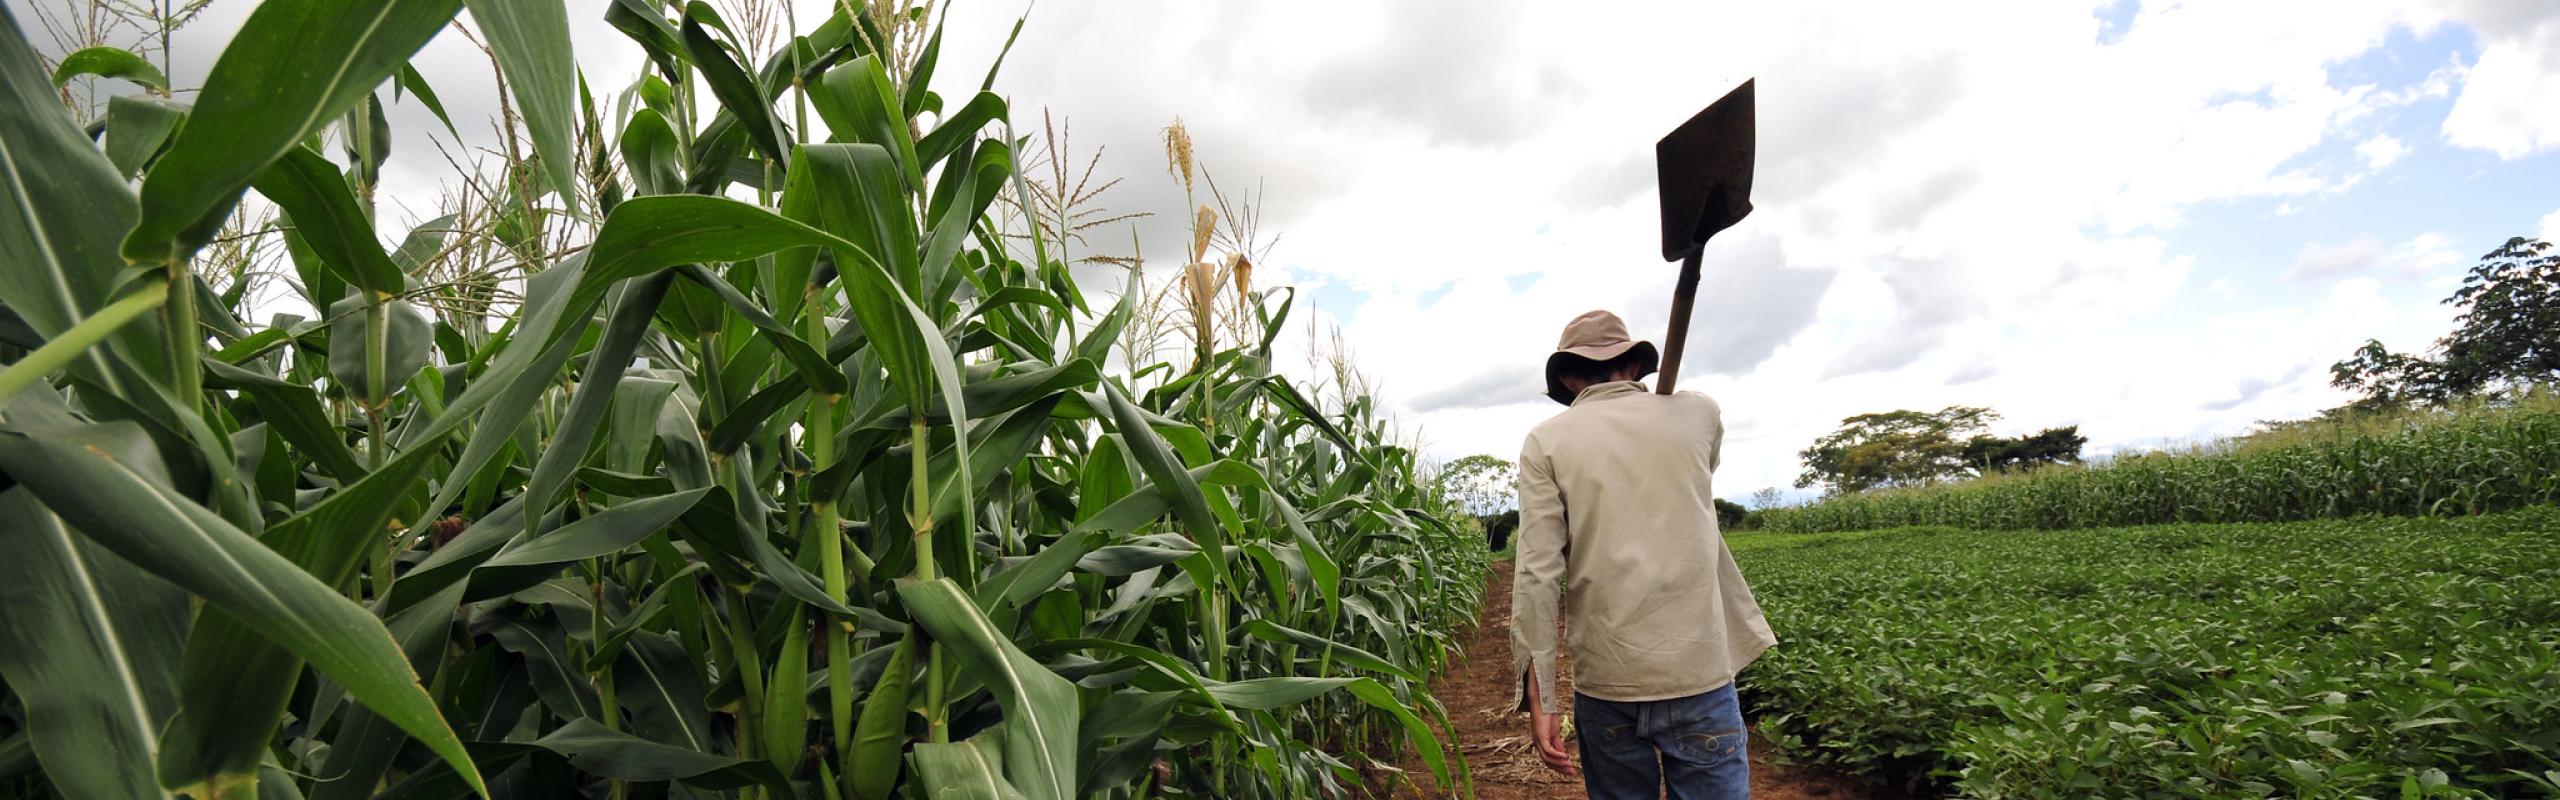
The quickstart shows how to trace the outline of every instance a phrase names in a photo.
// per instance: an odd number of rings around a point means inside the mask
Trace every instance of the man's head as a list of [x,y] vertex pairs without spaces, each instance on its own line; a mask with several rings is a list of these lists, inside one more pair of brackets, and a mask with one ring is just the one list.
[[1547,396],[1561,404],[1570,405],[1582,389],[1594,384],[1641,378],[1657,370],[1658,354],[1652,343],[1630,338],[1622,321],[1606,310],[1594,310],[1578,316],[1565,328],[1556,351],[1550,355],[1546,367]]

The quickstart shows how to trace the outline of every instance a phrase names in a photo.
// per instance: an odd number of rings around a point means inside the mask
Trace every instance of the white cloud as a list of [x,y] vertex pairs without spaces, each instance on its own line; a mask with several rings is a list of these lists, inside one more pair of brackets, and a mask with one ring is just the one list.
[[2468,67],[2459,97],[2442,124],[2442,133],[2451,144],[2491,151],[2503,159],[2514,159],[2560,147],[2560,14],[2560,3],[2481,3],[2497,14],[2494,25],[2482,24],[2484,42],[2477,61]]
[[2421,233],[2397,245],[2387,245],[2381,240],[2368,234],[2335,244],[2309,244],[2303,248],[2285,277],[2292,280],[2309,280],[2357,275],[2387,269],[2407,275],[2430,274],[2464,262],[2464,256],[2454,246],[2452,239],[2440,233]]
[[[2440,277],[2465,260],[2447,235],[2379,238],[2320,223],[2368,173],[2426,165],[2394,118],[2452,96],[2445,141],[2518,159],[2560,144],[2560,3],[2501,0],[2340,0],[2318,3],[2143,3],[2132,23],[2102,32],[2091,1],[1995,0],[1956,15],[1927,3],[1582,5],[1520,2],[1208,4],[1163,0],[1071,1],[1035,7],[995,86],[1028,134],[1045,106],[1072,124],[1079,154],[1105,148],[1100,175],[1126,178],[1105,204],[1156,218],[1094,234],[1090,249],[1123,254],[1133,234],[1158,264],[1170,263],[1189,198],[1162,171],[1157,131],[1180,114],[1224,190],[1262,181],[1265,231],[1282,237],[1256,283],[1323,287],[1324,309],[1302,294],[1295,318],[1338,324],[1393,409],[1442,456],[1513,452],[1522,432],[1554,410],[1537,396],[1536,370],[1562,322],[1586,308],[1616,308],[1646,338],[1659,338],[1672,271],[1657,255],[1650,147],[1662,133],[1745,77],[1759,78],[1757,212],[1710,250],[1684,386],[1718,394],[1732,428],[1722,486],[1733,496],[1793,479],[1796,449],[1851,413],[1962,402],[1997,406],[2016,429],[2085,422],[2100,447],[2230,432],[2254,420],[2336,405],[2318,370],[2368,336],[2420,347],[2444,325],[2434,296],[2380,288],[2400,270]],[[2422,37],[2449,23],[2480,31],[2480,51],[2406,85],[2353,85],[2332,70],[2410,31]],[[936,86],[950,102],[972,93],[1023,4],[953,4]],[[2188,220],[2230,212],[2313,234],[2279,282],[2249,272],[2249,259],[2180,239]],[[485,60],[448,35],[418,61],[475,146],[497,104]],[[628,83],[642,62],[589,1],[572,16],[580,65],[601,99]],[[427,214],[444,165],[414,136],[397,143],[384,195]],[[246,5],[181,31],[179,77],[201,76]],[[1296,325],[1280,337],[1281,367],[1300,372],[1309,336]],[[435,126],[409,102],[391,110],[402,132]],[[828,0],[795,0],[804,22],[824,16]]]
[[2541,241],[2560,243],[2560,209],[2542,217],[2539,223],[2537,236]]
[[[1681,385],[1718,394],[1736,426],[1720,486],[1737,495],[1795,477],[1794,450],[1850,413],[1961,402],[1996,405],[2017,428],[2082,422],[2104,442],[2231,432],[2255,420],[2336,405],[2314,370],[2369,335],[2432,338],[2433,299],[2347,290],[2297,310],[2231,274],[2235,263],[2171,246],[2188,215],[2211,204],[2264,198],[2291,221],[2316,220],[2371,170],[2408,166],[2409,144],[2377,127],[2424,100],[2451,96],[2471,73],[2456,62],[2410,85],[2348,85],[2329,68],[2384,45],[2396,29],[2425,33],[2487,14],[2425,2],[2350,0],[2322,5],[2151,3],[2108,45],[2087,5],[2018,0],[1958,18],[1920,4],[1667,6],[1601,12],[1569,5],[1495,3],[1441,41],[1393,8],[1354,4],[1219,6],[1111,2],[1032,22],[999,85],[1021,107],[1052,104],[1106,141],[1133,186],[1154,182],[1147,134],[1179,110],[1222,175],[1267,175],[1273,204],[1265,223],[1287,237],[1276,257],[1298,274],[1365,297],[1339,319],[1394,408],[1427,433],[1435,454],[1511,453],[1525,428],[1555,409],[1537,396],[1536,371],[1559,325],[1583,309],[1610,307],[1655,339],[1672,270],[1653,253],[1652,140],[1743,77],[1759,78],[1758,212],[1725,237],[1768,244],[1755,272],[1719,275],[1711,257],[1700,303],[1739,303],[1694,323],[1702,342],[1737,347],[1735,375],[1693,359]],[[2419,238],[2374,242],[2332,280],[2440,262]],[[2177,300],[2183,287],[2236,314],[2201,318]],[[1164,210],[1162,189],[1137,187],[1134,198]],[[2326,144],[2350,155],[2331,163],[2306,157]],[[1536,108],[1528,119],[1470,102]],[[2212,288],[2186,284],[2209,263]]]
[[2380,134],[2366,140],[2357,146],[2356,151],[2371,170],[2379,171],[2387,168],[2398,161],[2409,152],[2409,148],[2397,139],[2386,134]]

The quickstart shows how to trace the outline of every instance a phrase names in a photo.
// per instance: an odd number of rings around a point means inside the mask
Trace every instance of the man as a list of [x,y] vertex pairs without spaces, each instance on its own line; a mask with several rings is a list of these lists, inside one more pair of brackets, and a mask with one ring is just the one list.
[[1570,776],[1578,770],[1563,746],[1555,696],[1558,579],[1570,579],[1562,594],[1576,671],[1574,702],[1585,786],[1590,798],[1747,798],[1747,735],[1732,687],[1735,674],[1776,642],[1718,530],[1711,486],[1723,435],[1718,404],[1701,393],[1654,394],[1637,380],[1655,371],[1658,356],[1651,342],[1631,341],[1621,320],[1607,311],[1591,311],[1570,322],[1546,365],[1547,396],[1571,407],[1530,431],[1518,463],[1520,512],[1513,606],[1515,672],[1539,754],[1547,766]]

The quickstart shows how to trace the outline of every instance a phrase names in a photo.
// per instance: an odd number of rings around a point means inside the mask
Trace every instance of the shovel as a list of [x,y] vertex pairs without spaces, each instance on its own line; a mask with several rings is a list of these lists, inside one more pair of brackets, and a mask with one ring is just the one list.
[[1658,391],[1666,396],[1674,392],[1700,273],[1700,256],[1707,239],[1742,220],[1753,210],[1749,198],[1755,155],[1754,82],[1747,80],[1660,140],[1656,148],[1661,207],[1663,256],[1668,261],[1683,262],[1674,295],[1669,334],[1664,344]]

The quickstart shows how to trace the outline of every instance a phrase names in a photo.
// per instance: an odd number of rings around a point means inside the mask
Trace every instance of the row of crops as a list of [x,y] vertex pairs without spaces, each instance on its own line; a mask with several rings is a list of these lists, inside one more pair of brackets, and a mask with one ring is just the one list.
[[2471,514],[2560,502],[2560,395],[2543,392],[2385,418],[2316,423],[2190,451],[2125,456],[2091,466],[2054,467],[1951,484],[1881,490],[1824,499],[1799,508],[1770,509],[1753,514],[1764,528],[1784,532],[1853,531],[1920,525],[1939,525],[1981,529],[2056,529],[2190,522],[2255,522],[2331,518],[2363,514],[2430,516]]
[[[623,89],[576,70],[563,4],[501,0],[268,1],[256,7],[196,93],[118,96],[84,132],[6,10],[0,10],[0,263],[0,678],[0,797],[656,797],[829,798],[1302,797],[1343,792],[1371,762],[1414,749],[1443,782],[1464,774],[1433,728],[1446,718],[1421,685],[1475,609],[1485,559],[1363,396],[1305,392],[1270,367],[1288,295],[1248,290],[1249,272],[1169,295],[1191,303],[1187,359],[1133,364],[1115,343],[1149,314],[1134,271],[1114,302],[1087,298],[1047,220],[1027,220],[1022,148],[996,95],[945,98],[929,90],[942,34],[923,14],[851,4],[758,50],[709,5],[615,0],[605,17],[647,52],[649,72]],[[505,166],[496,215],[438,218],[385,248],[371,192],[387,149],[408,135],[382,129],[382,103],[434,100],[405,62],[467,6],[505,75],[527,148]],[[253,236],[278,238],[291,254],[291,289],[319,318],[262,317],[215,255]],[[438,280],[440,260],[468,250],[510,265],[496,280]],[[277,225],[242,232],[232,214],[248,190],[281,212]],[[147,83],[155,71],[104,55],[81,68]]]
[[2456,519],[2375,518],[2267,524],[2178,525],[2033,533],[1926,528],[1830,534],[1740,534],[1729,539],[1783,642],[1743,675],[1740,689],[1758,727],[1793,753],[1885,784],[1978,797],[2492,797],[2560,795],[2560,509],[2546,507]]

